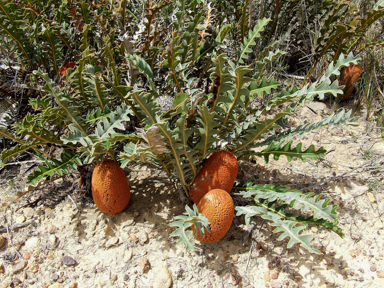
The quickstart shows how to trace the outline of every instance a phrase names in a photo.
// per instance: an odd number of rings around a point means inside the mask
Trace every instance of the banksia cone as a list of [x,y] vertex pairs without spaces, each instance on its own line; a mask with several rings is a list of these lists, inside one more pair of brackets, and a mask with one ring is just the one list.
[[343,100],[347,99],[355,88],[354,82],[359,78],[361,71],[361,67],[359,64],[353,65],[355,64],[351,64],[348,66],[343,68],[343,69],[339,78],[339,85],[345,85],[344,90],[343,88],[344,95],[342,99]]
[[130,188],[126,177],[121,167],[115,162],[111,160],[106,160],[95,167],[92,177],[92,193],[94,201],[98,208],[103,212],[109,214],[115,214],[120,212],[125,209],[129,202],[130,198]]
[[[233,201],[231,197],[226,191],[219,189],[215,189],[208,192],[201,200],[197,205],[198,211],[206,217],[210,223],[210,232],[208,232],[204,226],[205,234],[203,237],[199,232],[195,237],[200,241],[206,243],[210,243],[215,242],[223,238],[230,228],[234,215],[234,205]],[[194,231],[194,226],[192,226],[192,230]]]
[[236,158],[233,153],[223,150],[214,153],[208,158],[203,167],[195,178],[191,186],[189,193],[190,198],[194,203],[198,203],[205,194],[214,189],[220,189],[224,190],[229,193],[230,193],[237,176],[238,170],[238,163]]

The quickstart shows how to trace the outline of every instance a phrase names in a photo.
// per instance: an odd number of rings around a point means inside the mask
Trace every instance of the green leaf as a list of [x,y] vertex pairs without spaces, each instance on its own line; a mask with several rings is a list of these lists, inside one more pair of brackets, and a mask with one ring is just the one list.
[[253,29],[249,31],[248,35],[249,36],[244,38],[244,44],[240,44],[240,51],[238,51],[238,61],[239,65],[244,63],[243,59],[248,59],[248,55],[247,54],[252,52],[252,51],[251,47],[255,45],[256,45],[255,40],[255,39],[260,37],[262,35],[259,33],[264,31],[265,27],[271,19],[269,18],[264,18],[259,20]]
[[321,254],[320,250],[315,249],[310,246],[310,242],[313,238],[313,236],[308,234],[309,235],[302,235],[304,234],[299,235],[300,232],[306,228],[306,227],[302,225],[296,226],[297,222],[292,221],[288,220],[282,220],[284,221],[280,221],[277,223],[273,223],[270,225],[278,227],[272,231],[275,233],[278,233],[282,232],[284,233],[279,236],[278,240],[281,241],[288,236],[290,239],[288,243],[287,248],[291,248],[294,244],[301,244],[302,247],[306,248],[309,252],[317,254]]
[[149,82],[153,91],[157,91],[156,90],[154,82],[154,76],[151,68],[149,64],[142,58],[136,54],[127,54],[127,56],[126,57],[138,68],[141,73],[145,75]]
[[267,164],[270,156],[273,153],[275,161],[279,159],[281,155],[285,155],[290,162],[294,156],[304,161],[308,158],[312,159],[316,159],[320,156],[324,156],[326,151],[322,146],[317,151],[314,145],[310,145],[306,150],[302,151],[302,143],[297,144],[296,148],[291,148],[293,141],[291,141],[283,145],[283,142],[277,143],[272,143],[265,149],[261,152],[255,154],[261,157],[263,156]]
[[194,244],[194,239],[191,237],[193,234],[192,230],[187,229],[194,225],[195,229],[194,235],[197,235],[199,233],[204,236],[206,228],[209,233],[210,231],[209,224],[210,224],[208,220],[203,214],[199,213],[196,204],[193,205],[193,210],[188,207],[187,205],[185,206],[186,212],[181,215],[175,217],[176,221],[173,222],[169,225],[173,227],[179,227],[170,235],[173,237],[181,237],[176,244],[185,244],[186,250],[187,252],[193,250],[198,250]]
[[31,185],[34,186],[38,184],[41,180],[47,176],[52,176],[56,173],[60,175],[66,174],[70,174],[69,167],[71,167],[75,170],[77,169],[77,165],[82,165],[78,155],[66,150],[60,155],[61,160],[52,159],[45,162],[46,166],[38,165],[39,170],[35,171],[32,175],[28,176],[28,180],[27,185]]
[[228,34],[231,29],[231,25],[229,24],[224,24],[220,29],[220,30],[216,38],[216,42],[223,43],[223,42],[225,38]]
[[250,96],[256,93],[257,93],[259,97],[263,97],[264,95],[264,93],[270,93],[271,91],[271,89],[276,88],[281,85],[279,84],[281,83],[275,82],[274,78],[272,78],[268,81],[266,77],[263,77],[262,81],[258,84],[254,81],[248,86]]

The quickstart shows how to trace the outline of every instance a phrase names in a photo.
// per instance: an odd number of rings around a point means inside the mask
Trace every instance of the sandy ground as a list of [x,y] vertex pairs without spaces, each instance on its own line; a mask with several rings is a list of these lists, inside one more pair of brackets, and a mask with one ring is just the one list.
[[[175,216],[185,211],[177,193],[162,172],[143,165],[130,166],[126,169],[132,193],[130,204],[122,213],[112,216],[101,213],[91,201],[85,201],[76,196],[75,180],[69,177],[57,180],[55,184],[29,193],[13,205],[0,219],[0,287],[171,287],[292,287],[384,287],[384,226],[383,221],[384,203],[382,174],[380,170],[383,162],[384,144],[377,129],[366,122],[363,111],[353,119],[360,125],[354,126],[348,125],[324,127],[304,136],[301,140],[307,145],[324,146],[328,152],[326,156],[318,160],[296,161],[288,162],[284,156],[278,161],[271,160],[267,165],[262,158],[256,159],[256,163],[240,162],[239,180],[250,180],[284,184],[307,191],[314,191],[332,199],[332,203],[339,205],[338,212],[341,227],[346,235],[343,239],[334,233],[313,226],[310,230],[314,237],[312,246],[322,251],[322,255],[311,254],[297,245],[287,250],[287,239],[280,241],[270,225],[261,219],[255,218],[256,227],[251,236],[243,243],[242,238],[247,228],[242,217],[235,218],[229,231],[223,239],[213,244],[197,243],[201,250],[194,252],[185,252],[184,247],[176,245],[177,239],[169,237],[173,229],[169,225]],[[11,166],[8,170],[2,172],[1,201],[23,184],[25,177],[24,172],[29,166]],[[310,103],[311,109],[303,107],[289,120],[297,124],[305,120],[316,121],[329,114],[329,109],[322,103]],[[235,202],[240,200],[235,196]]]

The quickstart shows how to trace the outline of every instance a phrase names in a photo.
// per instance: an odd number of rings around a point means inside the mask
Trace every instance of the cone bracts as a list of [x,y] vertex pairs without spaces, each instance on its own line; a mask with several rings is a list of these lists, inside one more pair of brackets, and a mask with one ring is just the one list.
[[189,193],[190,198],[193,202],[197,204],[202,198],[205,194],[214,189],[221,189],[229,193],[230,193],[237,176],[238,170],[238,163],[236,158],[233,153],[223,150],[214,153],[208,158],[203,167],[195,178],[191,186]]
[[[234,215],[234,204],[232,199],[230,195],[225,191],[221,189],[215,189],[208,192],[200,201],[197,206],[199,212],[203,214],[207,218],[210,223],[210,233],[205,228],[205,234],[203,237],[199,232],[196,236],[196,238],[202,242],[206,243],[210,243],[215,242],[223,238],[230,228]],[[192,230],[194,231],[194,226],[192,226]]]
[[130,198],[130,188],[126,177],[121,167],[115,162],[111,160],[106,160],[95,167],[92,177],[92,193],[94,201],[98,208],[103,212],[109,214],[115,214],[120,212],[125,209],[129,202]]

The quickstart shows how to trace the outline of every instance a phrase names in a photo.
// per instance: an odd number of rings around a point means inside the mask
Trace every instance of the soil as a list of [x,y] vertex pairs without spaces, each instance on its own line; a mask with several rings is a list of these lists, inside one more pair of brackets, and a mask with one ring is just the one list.
[[[325,126],[294,141],[303,141],[305,148],[312,144],[318,147],[324,146],[328,153],[317,160],[295,161],[289,162],[282,156],[278,162],[271,158],[268,164],[261,157],[249,162],[241,161],[237,180],[279,184],[320,194],[339,206],[338,211],[340,225],[345,235],[343,239],[333,232],[313,226],[309,232],[314,236],[312,246],[321,251],[322,255],[312,254],[298,245],[287,250],[288,238],[279,240],[279,234],[273,234],[273,227],[261,219],[255,218],[252,232],[249,237],[243,237],[249,227],[245,225],[243,217],[236,217],[229,231],[223,239],[213,244],[198,243],[199,251],[185,252],[185,247],[177,244],[177,239],[170,236],[174,228],[169,226],[174,216],[182,214],[185,210],[178,193],[163,172],[146,165],[132,165],[125,169],[131,188],[132,195],[128,207],[121,213],[114,215],[104,214],[78,190],[76,175],[56,180],[53,184],[31,191],[13,204],[0,218],[0,282],[3,287],[168,287],[308,287],[384,287],[384,203],[382,167],[384,152],[384,143],[381,139],[381,130],[365,119],[365,111],[361,111],[354,117],[355,125]],[[23,187],[31,162],[20,165],[8,165],[2,172],[1,202],[5,202],[8,196]],[[305,121],[318,121],[330,114],[330,109],[324,103],[313,102],[298,110],[289,120],[293,126]],[[235,204],[241,204],[241,196],[234,195]]]

